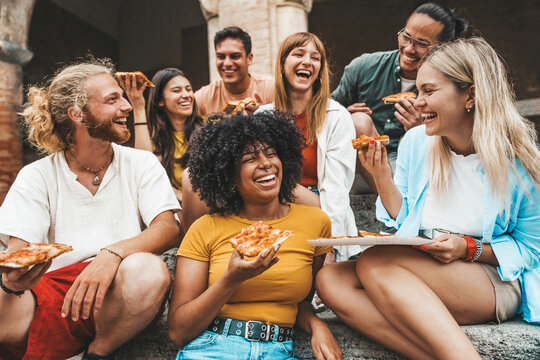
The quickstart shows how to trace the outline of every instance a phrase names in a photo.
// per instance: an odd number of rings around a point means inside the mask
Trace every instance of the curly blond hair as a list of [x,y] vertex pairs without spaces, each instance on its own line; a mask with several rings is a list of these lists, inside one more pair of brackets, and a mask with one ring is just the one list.
[[68,115],[68,109],[73,108],[81,113],[85,110],[88,98],[86,87],[86,80],[95,75],[106,73],[113,75],[115,69],[110,59],[97,59],[91,58],[84,62],[67,66],[59,70],[49,83],[45,87],[35,86],[30,87],[27,95],[28,99],[21,114],[24,118],[24,122],[28,133],[28,141],[37,148],[40,152],[49,154],[68,149],[73,140],[75,127]]

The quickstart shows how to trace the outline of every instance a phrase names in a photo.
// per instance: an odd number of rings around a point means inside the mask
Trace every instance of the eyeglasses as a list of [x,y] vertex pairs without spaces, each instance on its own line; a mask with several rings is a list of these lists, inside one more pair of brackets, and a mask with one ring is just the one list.
[[397,33],[397,34],[400,41],[406,46],[412,43],[413,47],[417,47],[423,50],[428,49],[431,45],[430,43],[424,40],[419,40],[411,37],[404,32],[404,28]]

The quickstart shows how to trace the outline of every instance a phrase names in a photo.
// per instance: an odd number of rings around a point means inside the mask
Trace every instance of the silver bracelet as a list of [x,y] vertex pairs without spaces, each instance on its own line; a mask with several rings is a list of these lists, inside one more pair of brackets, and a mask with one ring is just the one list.
[[118,257],[122,260],[123,260],[123,257],[118,253],[110,249],[106,248],[101,248],[100,251],[104,251],[103,250],[107,251],[112,254],[116,255]]
[[476,244],[476,251],[474,256],[472,260],[471,261],[473,262],[477,260],[481,255],[482,251],[482,248],[483,244],[481,239],[473,238]]

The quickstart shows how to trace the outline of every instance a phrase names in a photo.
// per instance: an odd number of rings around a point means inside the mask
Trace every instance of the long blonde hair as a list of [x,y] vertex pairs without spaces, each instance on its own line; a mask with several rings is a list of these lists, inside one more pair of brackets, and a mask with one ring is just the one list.
[[306,110],[306,122],[308,125],[308,143],[315,141],[317,133],[321,130],[326,116],[327,105],[330,98],[330,76],[325,49],[323,43],[316,35],[305,32],[299,32],[289,36],[283,40],[278,51],[275,72],[275,81],[274,102],[276,110],[285,112],[289,110],[290,105],[287,90],[287,81],[285,77],[283,66],[288,55],[294,48],[302,46],[311,41],[321,56],[321,65],[318,77],[313,85],[313,94]]
[[37,148],[42,153],[52,153],[68,149],[73,140],[75,127],[67,112],[71,107],[78,111],[85,111],[88,98],[85,85],[88,78],[103,73],[114,74],[114,67],[109,59],[91,59],[87,62],[68,66],[60,70],[50,82],[48,86],[43,87],[35,86],[30,87],[28,91],[28,100],[21,115],[24,117],[25,125],[27,129],[29,142]]
[[[508,81],[505,66],[494,49],[482,38],[477,37],[468,39],[460,39],[454,42],[441,44],[430,51],[423,59],[420,65],[427,63],[453,81],[457,88],[461,90],[467,89],[473,84],[475,88],[474,121],[472,139],[473,146],[479,156],[494,195],[498,199],[501,211],[509,207],[510,198],[508,169],[512,169],[517,178],[516,159],[520,161],[536,185],[540,184],[540,152],[538,146],[537,134],[532,123],[519,114],[515,95]],[[439,190],[445,189],[450,166],[450,150],[445,137],[434,136],[430,150],[430,185]]]

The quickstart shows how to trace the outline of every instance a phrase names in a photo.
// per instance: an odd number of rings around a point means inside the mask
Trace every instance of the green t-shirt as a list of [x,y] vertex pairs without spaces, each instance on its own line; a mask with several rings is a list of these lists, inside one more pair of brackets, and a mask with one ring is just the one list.
[[[398,142],[405,132],[404,127],[394,115],[395,109],[394,105],[385,105],[381,97],[401,92],[401,79],[399,75],[400,68],[399,61],[399,50],[365,54],[355,59],[345,68],[344,73],[337,88],[332,94],[332,98],[347,107],[355,103],[365,103],[372,111],[371,117],[377,130],[380,135],[387,134],[391,140],[387,148],[389,152],[397,151]],[[407,91],[418,92],[416,86]]]

